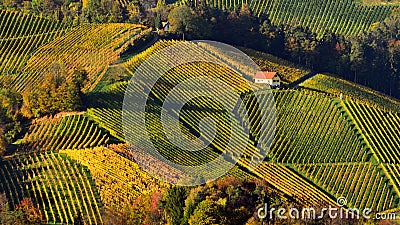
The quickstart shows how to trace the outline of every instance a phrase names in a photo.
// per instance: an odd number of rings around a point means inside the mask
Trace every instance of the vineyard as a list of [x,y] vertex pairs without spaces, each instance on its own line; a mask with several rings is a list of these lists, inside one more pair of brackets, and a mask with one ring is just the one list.
[[126,62],[123,65],[132,75],[136,69],[147,59],[153,54],[164,48],[172,45],[178,43],[178,41],[173,41],[175,40],[170,41],[160,40],[142,52],[137,55]]
[[23,69],[31,55],[37,48],[48,43],[67,32],[68,28],[61,24],[48,20],[36,17],[32,15],[26,15],[22,13],[11,11],[0,11],[0,70],[0,80],[5,77],[8,77],[19,74]]
[[[171,176],[174,174],[179,174],[180,178],[186,176],[180,171],[175,170],[172,166],[171,168],[168,164],[163,164],[158,160],[155,158],[153,158],[148,154],[141,157],[138,155],[139,151],[132,150],[132,146],[129,148],[127,144],[112,144],[107,147],[123,157],[128,159],[132,161],[136,161],[141,160],[142,163],[146,163],[147,160],[147,164],[151,165],[152,163],[156,163],[159,165],[157,170],[174,171],[173,174],[171,171]],[[233,168],[224,175],[224,177],[231,177],[231,176],[239,178],[244,180],[246,179],[250,179],[255,178],[255,176],[243,170],[238,166],[234,166]],[[140,159],[143,158],[143,160]],[[150,169],[150,167],[147,168]]]
[[86,218],[88,224],[102,224],[101,209],[101,203],[99,195],[94,185],[94,182],[89,175],[88,170],[69,158],[55,153],[42,153],[22,156],[8,160],[4,160],[0,162],[0,193],[5,193],[13,209],[23,198],[31,198],[36,206],[43,210],[43,218],[47,223],[58,224],[72,224],[74,216],[79,212]]
[[[259,70],[279,72],[284,86],[303,81],[314,73],[310,70],[271,55],[244,48],[239,49],[250,56],[242,59],[240,52],[216,47],[209,43],[160,40],[137,54],[143,46],[135,46],[153,36],[152,29],[141,25],[116,23],[104,24],[81,24],[74,27],[18,12],[0,10],[0,81],[22,93],[36,89],[35,84],[40,84],[45,75],[53,72],[66,74],[66,80],[72,79],[77,70],[86,70],[88,81],[83,85],[82,112],[64,112],[39,118],[22,120],[21,132],[0,161],[0,194],[4,193],[12,210],[25,198],[30,198],[43,215],[43,222],[50,224],[73,224],[75,215],[81,213],[86,225],[104,224],[106,211],[114,211],[121,216],[144,196],[150,196],[155,193],[161,194],[171,185],[157,179],[161,177],[172,183],[182,184],[192,177],[190,167],[197,168],[223,155],[223,160],[239,162],[225,175],[244,179],[261,178],[276,188],[287,197],[308,206],[336,205],[336,197],[347,197],[347,207],[370,208],[378,212],[400,209],[400,102],[377,92],[330,75],[318,74],[300,84],[297,90],[270,90],[252,82],[252,78]],[[389,15],[396,5],[365,5],[356,0],[299,1],[295,0],[205,0],[207,4],[225,10],[239,9],[245,2],[257,16],[268,14],[274,24],[295,24],[307,27],[320,35],[329,30],[337,34],[358,35]],[[166,159],[181,166],[177,168],[160,160],[159,156],[146,152],[143,143],[150,144]],[[222,167],[201,171],[205,180],[227,169]],[[186,139],[198,141],[189,148],[177,146],[182,140],[179,131]],[[142,108],[137,99],[146,98],[146,106]],[[212,94],[206,96],[193,96],[205,90]],[[180,0],[181,2],[198,4],[200,0]],[[180,84],[186,84],[185,89],[174,92]],[[117,0],[123,5],[130,5],[129,0]],[[138,120],[142,115],[145,121],[143,128]],[[163,108],[168,100],[172,108]],[[159,71],[164,72],[161,77],[156,76]],[[253,166],[258,159],[261,165]],[[83,1],[83,9],[89,2]],[[175,62],[178,66],[170,68]]]
[[[208,148],[200,152],[194,152],[181,150],[174,146],[166,137],[161,126],[161,120],[160,116],[154,113],[148,113],[147,118],[149,119],[148,130],[149,135],[155,146],[163,155],[165,157],[177,163],[187,165],[196,165],[201,164],[216,157],[218,155],[209,148]],[[122,129],[122,111],[117,109],[96,109],[92,108],[88,110],[88,115],[113,135],[122,140],[125,140],[125,136]],[[145,138],[144,134],[137,133],[134,137],[138,140]],[[188,129],[183,127],[183,132],[189,136],[193,136]],[[129,115],[134,118],[138,115],[133,112]],[[174,123],[174,118],[169,118],[169,123]],[[157,111],[162,108],[157,107]]]
[[347,163],[327,164],[295,165],[294,168],[317,185],[337,198],[342,196],[346,196],[349,207],[366,208],[370,208],[379,211],[384,211],[389,209],[398,207],[400,204],[400,199],[398,194],[393,189],[388,178],[384,174],[380,166],[370,163]]
[[110,64],[119,58],[120,53],[124,50],[138,38],[149,34],[150,30],[146,30],[143,26],[128,24],[107,24],[105,25],[83,25],[73,29],[61,37],[48,44],[43,46],[36,50],[25,66],[23,75],[18,79],[14,80],[13,83],[18,90],[23,90],[26,83],[36,83],[42,78],[41,74],[49,69],[54,64],[60,64],[66,72],[71,76],[76,69],[83,69],[87,72],[89,81],[86,87],[87,90],[91,90],[100,80]]
[[43,118],[39,121],[35,122],[31,125],[23,138],[17,151],[20,152],[51,151],[55,151],[61,149],[79,149],[92,147],[102,145],[107,143],[110,137],[84,115],[72,115],[70,116],[51,118]]
[[301,87],[308,89],[320,91],[334,95],[338,98],[342,92],[343,98],[376,107],[386,110],[396,112],[400,112],[400,103],[399,101],[379,93],[378,92],[363,86],[335,77],[331,75],[322,74],[318,74],[313,77],[300,84]]
[[[271,161],[278,163],[328,163],[368,161],[371,156],[363,141],[359,137],[355,130],[342,115],[340,109],[336,107],[336,103],[323,95],[298,91],[279,91],[274,94],[277,112],[277,124],[275,134],[275,139],[270,149],[269,154]],[[258,108],[254,96],[249,96],[246,102],[246,108],[241,108],[239,113],[242,115],[247,111],[249,112],[250,132],[258,142],[264,142],[264,139],[269,137],[269,130],[264,130],[260,128],[260,117]]]
[[97,148],[78,150],[64,150],[59,153],[66,154],[70,157],[89,169],[92,176],[95,182],[105,208],[120,211],[133,204],[136,198],[140,196],[159,191],[168,186],[168,184],[162,183],[145,172],[135,163],[122,157],[110,149],[103,147],[97,147]]
[[302,177],[298,174],[292,171],[284,165],[269,163],[264,163],[254,171],[257,175],[273,185],[286,194],[295,198],[299,201],[303,203],[308,205],[317,206],[326,204],[330,204],[335,205],[335,203],[330,196],[330,195],[323,192],[312,184],[308,182]]
[[[231,1],[219,0],[206,0],[205,2],[210,6],[224,10],[232,10],[240,8],[244,2],[247,4],[256,16],[260,16],[266,13],[274,24],[295,24],[310,28],[314,33],[322,34],[327,30],[337,34],[350,35],[358,35],[365,31],[369,30],[374,23],[382,21],[389,16],[392,10],[398,6],[392,5],[364,5],[356,2],[356,0],[332,0],[320,1],[314,0],[310,1],[294,0],[248,0],[244,1],[236,0]],[[181,0],[185,3],[193,4],[197,5],[201,0]]]
[[344,109],[354,121],[355,125],[359,130],[359,131],[364,138],[366,143],[371,149],[374,152],[378,162],[389,163],[400,163],[400,122],[399,114],[396,113],[386,112],[375,108],[360,104],[356,104],[351,101],[346,101],[342,103]]
[[[400,203],[399,195],[396,191],[397,183],[389,184],[396,178],[388,178],[380,167],[376,165],[377,160],[373,155],[368,144],[363,140],[362,135],[349,121],[338,101],[327,96],[311,92],[295,91],[280,91],[274,93],[277,112],[277,127],[274,140],[267,156],[269,163],[265,163],[253,172],[260,176],[287,194],[296,196],[306,203],[316,205],[322,202],[329,203],[336,197],[344,196],[348,199],[350,207],[372,207],[378,211],[382,211],[398,207]],[[246,102],[245,109],[239,109],[239,113],[249,113],[250,133],[254,136],[256,141],[263,143],[263,138],[268,136],[269,130],[260,129],[260,106],[254,101],[254,96],[250,95]],[[199,112],[195,110],[181,110],[180,115],[186,123],[194,128],[205,115],[212,118],[228,130],[231,122],[218,112]],[[223,151],[226,142],[231,138],[225,129],[217,134],[212,144],[217,150]],[[251,164],[243,157],[239,163],[247,167]],[[332,176],[340,180],[345,176],[347,183],[339,183],[331,178]],[[387,152],[396,152],[397,147],[392,145],[387,148]],[[363,179],[358,180],[359,177],[369,177],[371,185]],[[388,174],[396,174],[396,166],[393,171]],[[245,156],[251,156],[251,150],[248,155],[245,151]],[[293,166],[297,173],[290,170]],[[317,187],[311,185],[308,181],[314,183]],[[315,165],[324,165],[319,167]]]
[[[268,138],[272,131],[263,127],[261,123],[262,115],[260,108],[271,105],[271,92],[265,91],[257,91],[252,94],[247,92],[247,86],[230,75],[228,82],[236,91],[244,93],[244,104],[237,107],[234,115],[228,114],[218,102],[205,98],[195,98],[185,104],[179,114],[181,130],[187,135],[198,135],[200,131],[198,124],[205,118],[212,118],[216,123],[217,134],[213,140],[207,140],[212,137],[211,130],[201,135],[212,145],[201,154],[187,154],[181,151],[179,155],[189,158],[192,165],[211,160],[216,153],[222,153],[233,158],[240,158],[241,152],[228,147],[229,139],[248,141],[243,156],[239,162],[240,166],[252,168],[249,159],[258,158],[256,145],[267,151],[267,157],[262,165],[252,172],[256,175],[263,178],[283,192],[308,204],[332,203],[336,197],[342,195],[348,198],[349,206],[370,206],[379,212],[400,206],[398,186],[399,178],[395,175],[398,170],[396,166],[378,166],[379,162],[398,163],[396,149],[398,149],[398,128],[387,125],[399,123],[398,115],[381,111],[371,113],[371,118],[363,111],[357,114],[347,109],[347,103],[359,108],[377,109],[363,105],[361,101],[340,101],[337,95],[304,90],[278,91],[272,92],[275,102],[277,122],[275,136],[270,149],[262,145],[269,142]],[[188,162],[169,154],[176,153],[177,149],[169,141],[162,130],[160,116],[161,106],[156,102],[163,102],[173,87],[189,78],[200,76],[204,70],[211,77],[226,79],[222,74],[233,74],[213,64],[201,63],[186,63],[168,71],[155,85],[149,98],[147,116],[150,123],[147,128],[153,143],[164,156],[179,164],[186,165]],[[106,96],[110,98],[94,98],[88,111],[88,115],[115,136],[124,141],[124,134],[121,121],[122,113],[120,109],[128,82],[119,82],[105,88],[94,96]],[[159,51],[160,45],[169,46],[169,42],[157,42],[154,47],[125,63],[127,71],[136,71],[140,61],[145,59],[151,51]],[[231,137],[231,127],[240,125],[249,126],[250,138],[242,135]],[[332,174],[341,174],[347,171],[343,176],[347,177],[348,182],[339,184],[335,179],[330,183],[324,180]],[[368,178],[373,184],[365,185],[356,177],[363,173],[372,173]],[[206,45],[202,45],[203,54],[210,54],[214,57],[219,52]],[[392,160],[381,161],[377,155],[380,150],[382,156],[389,155]],[[373,139],[378,147],[387,146],[378,150],[368,142]],[[380,133],[365,137],[365,133],[371,134],[372,129]],[[143,94],[139,89],[129,94]],[[246,114],[249,118],[247,122],[241,120]],[[231,65],[236,65],[234,61],[224,61]],[[128,158],[126,152],[116,151]],[[376,200],[381,192],[383,200]],[[263,105],[256,101],[255,96],[260,99]],[[292,66],[302,74],[307,73]],[[357,115],[362,124],[357,125]],[[170,116],[179,112],[169,111]],[[135,117],[134,112],[130,112],[130,117]],[[181,71],[192,71],[188,75]],[[245,72],[246,68],[236,68]],[[145,138],[137,134],[137,139]],[[375,95],[377,99],[385,96]],[[382,127],[380,132],[376,127]],[[220,56],[220,60],[227,60]],[[389,117],[376,117],[385,115]]]
[[[275,94],[277,113],[277,131],[270,152],[270,160],[276,164],[268,164],[269,168],[280,165],[292,168],[301,176],[318,187],[322,188],[323,192],[334,198],[343,196],[347,198],[348,206],[361,208],[370,207],[377,211],[383,211],[399,207],[400,201],[397,164],[389,164],[379,165],[380,162],[397,163],[399,145],[398,141],[399,119],[396,113],[385,112],[381,110],[351,101],[341,101],[328,95],[310,91],[280,91]],[[250,133],[261,140],[266,132],[259,128],[260,115],[257,111],[257,105],[254,101],[254,96],[249,96],[246,107],[250,112]],[[256,169],[256,173],[263,173],[261,168]],[[286,183],[292,179],[285,179]],[[288,185],[293,188],[297,185]]]

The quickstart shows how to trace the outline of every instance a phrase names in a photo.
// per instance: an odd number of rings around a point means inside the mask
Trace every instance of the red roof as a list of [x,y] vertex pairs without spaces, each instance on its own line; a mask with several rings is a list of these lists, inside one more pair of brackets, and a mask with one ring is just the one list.
[[261,72],[257,72],[255,76],[254,75],[253,79],[273,79],[277,73],[278,72],[267,72],[259,71]]

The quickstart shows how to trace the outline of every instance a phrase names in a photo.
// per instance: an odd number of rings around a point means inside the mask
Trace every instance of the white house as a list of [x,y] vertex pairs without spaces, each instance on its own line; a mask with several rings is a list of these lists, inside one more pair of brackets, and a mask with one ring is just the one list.
[[268,84],[272,87],[280,87],[280,84],[281,80],[277,72],[271,72],[259,71],[261,72],[257,72],[255,76],[253,78],[254,83],[261,84]]

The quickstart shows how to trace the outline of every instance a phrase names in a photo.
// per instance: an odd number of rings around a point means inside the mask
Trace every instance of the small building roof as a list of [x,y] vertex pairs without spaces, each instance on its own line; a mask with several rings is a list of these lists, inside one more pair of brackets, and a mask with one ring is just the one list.
[[261,72],[257,72],[255,76],[254,75],[253,79],[273,79],[277,74],[277,72],[273,72],[259,71]]

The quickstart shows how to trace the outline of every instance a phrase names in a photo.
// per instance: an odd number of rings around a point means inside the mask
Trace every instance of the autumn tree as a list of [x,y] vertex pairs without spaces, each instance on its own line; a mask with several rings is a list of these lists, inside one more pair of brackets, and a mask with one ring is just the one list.
[[177,186],[168,189],[166,194],[162,203],[165,210],[165,212],[169,221],[171,225],[180,225],[182,221],[186,196],[187,196],[187,192],[186,188]]
[[223,211],[223,205],[219,204],[219,202],[216,202],[209,199],[203,201],[197,206],[189,220],[189,224],[192,225],[208,225],[219,224],[221,225],[226,224],[227,220],[226,216],[222,213]]
[[140,2],[136,0],[129,3],[126,8],[127,13],[128,21],[132,23],[139,23],[141,22],[142,14],[141,9]]
[[43,217],[40,210],[34,204],[30,198],[23,198],[17,206],[16,204],[15,210],[11,210],[8,204],[7,199],[4,194],[0,194],[0,224],[11,225],[37,225],[42,224]]
[[170,24],[170,31],[178,35],[182,35],[182,38],[185,39],[185,36],[190,39],[201,39],[205,38],[209,36],[211,32],[209,24],[192,9],[185,5],[181,5],[171,10],[168,16],[168,20]]
[[0,156],[5,152],[9,144],[11,144],[13,141],[22,130],[21,123],[21,119],[20,111],[22,104],[22,99],[21,95],[16,92],[4,87],[2,89],[0,86]]
[[43,217],[40,210],[36,207],[35,206],[31,198],[25,198],[16,206],[16,210],[18,211],[22,211],[24,216],[24,220],[29,224],[41,224],[43,219]]
[[365,58],[364,55],[364,50],[363,46],[361,42],[357,40],[354,40],[352,43],[350,55],[350,58],[351,68],[354,73],[354,82],[357,82],[357,76],[361,71],[364,67]]
[[80,109],[82,106],[82,98],[83,96],[82,89],[87,79],[86,71],[80,70],[75,71],[72,77],[67,77],[66,73],[62,68],[56,66],[50,70],[45,76],[44,81],[38,87],[31,90],[27,90],[23,95],[24,104],[23,109],[25,117],[37,117],[49,114],[53,114],[64,111],[74,111]]

